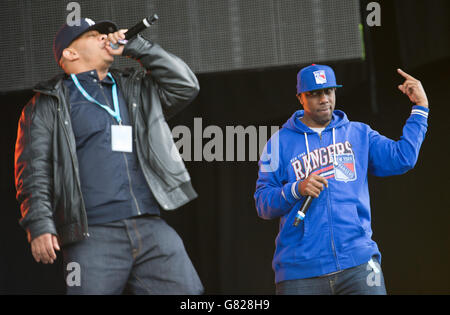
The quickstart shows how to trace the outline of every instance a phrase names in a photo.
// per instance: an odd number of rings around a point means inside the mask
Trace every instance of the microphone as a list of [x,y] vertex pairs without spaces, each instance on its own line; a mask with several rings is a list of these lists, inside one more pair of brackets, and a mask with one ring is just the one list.
[[306,213],[308,210],[314,198],[311,196],[307,196],[306,199],[301,208],[298,212],[295,219],[293,226],[297,228],[301,221],[302,221],[305,219]]
[[111,48],[115,49],[119,49],[119,44],[125,45],[128,41],[147,28],[156,23],[156,21],[160,18],[156,15],[158,14],[153,14],[153,15],[143,19],[143,20],[139,22],[128,30],[124,35],[125,35],[125,40],[119,40],[117,44],[110,43]]
[[[304,220],[306,216],[306,212],[307,212],[311,204],[314,199],[312,196],[307,196],[301,208],[298,212],[295,218],[295,220],[293,226],[297,228],[300,223],[300,222]],[[324,177],[321,175],[320,175],[320,176]]]

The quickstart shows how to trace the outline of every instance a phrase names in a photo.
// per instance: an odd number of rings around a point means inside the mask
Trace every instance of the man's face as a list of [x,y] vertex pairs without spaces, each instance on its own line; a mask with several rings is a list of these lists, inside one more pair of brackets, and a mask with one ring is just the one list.
[[107,39],[107,35],[101,34],[97,31],[90,31],[85,33],[80,37],[71,43],[70,47],[74,48],[78,52],[80,60],[87,65],[91,66],[92,68],[105,67],[109,67],[114,60],[114,56],[112,56],[104,47],[108,44]]
[[300,102],[303,106],[305,113],[304,118],[304,122],[310,127],[325,127],[331,122],[334,109],[335,109],[336,98],[335,93],[335,88],[329,88],[320,90],[302,93],[299,97]]

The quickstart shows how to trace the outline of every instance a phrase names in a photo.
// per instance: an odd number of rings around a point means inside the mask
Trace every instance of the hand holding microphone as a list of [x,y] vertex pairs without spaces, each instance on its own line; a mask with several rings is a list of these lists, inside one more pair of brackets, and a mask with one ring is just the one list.
[[[127,30],[121,30],[117,32],[108,35],[108,39],[110,42],[110,46],[113,50],[117,50],[120,48],[119,44],[123,46],[131,39],[147,28],[154,24],[160,18],[154,13],[152,16],[145,18],[129,29]],[[124,49],[119,49],[122,50]]]
[[118,45],[125,40],[125,35],[127,31],[127,29],[122,29],[118,31],[117,32],[108,34],[108,36],[107,41],[110,42],[106,44],[105,47],[110,54],[113,55],[117,56],[122,55],[124,48],[124,44]]
[[302,220],[304,220],[306,213],[314,198],[318,198],[321,192],[326,188],[328,188],[328,182],[325,178],[318,175],[313,174],[298,185],[299,193],[303,196],[307,196],[301,208],[297,214],[294,222],[294,226],[297,227]]
[[324,189],[325,187],[328,188],[328,182],[324,177],[317,175],[313,174],[299,184],[299,193],[303,196],[310,196],[314,198],[318,198],[320,194]]

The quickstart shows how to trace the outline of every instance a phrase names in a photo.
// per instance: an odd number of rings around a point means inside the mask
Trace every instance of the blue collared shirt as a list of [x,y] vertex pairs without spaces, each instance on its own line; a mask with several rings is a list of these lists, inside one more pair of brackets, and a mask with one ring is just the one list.
[[[81,93],[70,77],[64,81],[70,92],[70,112],[73,131],[75,136],[82,194],[85,202],[89,225],[107,223],[143,214],[160,214],[160,209],[145,179],[137,158],[134,140],[133,144],[133,153],[116,152],[112,151],[111,142],[111,125],[118,125],[117,121],[104,109],[98,105],[87,100]],[[84,72],[76,75],[83,88],[95,99],[100,103],[109,106],[113,109],[112,90],[113,81],[107,76],[101,82],[95,70]],[[121,92],[120,85],[117,88],[122,125],[131,125],[129,117],[128,108]]]

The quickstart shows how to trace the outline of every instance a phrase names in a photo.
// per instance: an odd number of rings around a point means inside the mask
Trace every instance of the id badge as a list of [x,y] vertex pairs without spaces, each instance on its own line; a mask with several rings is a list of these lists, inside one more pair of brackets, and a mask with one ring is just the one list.
[[111,128],[112,150],[112,151],[119,152],[126,152],[131,153],[132,151],[132,127],[130,126],[116,125],[112,125]]

